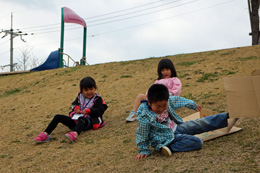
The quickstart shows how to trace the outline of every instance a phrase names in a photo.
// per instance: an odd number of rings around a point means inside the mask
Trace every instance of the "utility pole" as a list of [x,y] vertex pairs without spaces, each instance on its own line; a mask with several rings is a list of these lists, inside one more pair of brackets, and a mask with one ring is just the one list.
[[252,36],[252,45],[258,45],[260,44],[260,40],[259,23],[259,13],[258,9],[259,11],[260,0],[248,0],[248,4],[249,14],[251,26],[251,32],[252,33],[248,34]]
[[6,37],[9,33],[10,35],[10,72],[14,71],[13,55],[13,40],[16,36],[20,36],[20,39],[24,42],[26,41],[21,37],[24,35],[29,35],[26,33],[21,33],[23,32],[18,30],[17,32],[14,32],[13,27],[13,15],[11,12],[11,29],[9,30],[2,30],[0,33],[2,33],[2,32],[6,34],[2,37],[2,38]]

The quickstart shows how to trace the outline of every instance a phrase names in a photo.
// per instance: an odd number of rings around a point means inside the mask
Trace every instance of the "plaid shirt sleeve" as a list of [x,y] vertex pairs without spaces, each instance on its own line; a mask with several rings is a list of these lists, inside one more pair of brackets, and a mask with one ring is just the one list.
[[138,148],[139,154],[151,155],[151,152],[149,148],[151,144],[150,143],[149,136],[150,128],[149,119],[150,118],[142,116],[144,117],[138,118],[138,126],[136,134],[136,144]]
[[191,109],[196,110],[197,105],[194,101],[187,99],[183,97],[175,96],[170,96],[169,101],[170,106],[175,110],[181,108],[181,107],[185,107]]

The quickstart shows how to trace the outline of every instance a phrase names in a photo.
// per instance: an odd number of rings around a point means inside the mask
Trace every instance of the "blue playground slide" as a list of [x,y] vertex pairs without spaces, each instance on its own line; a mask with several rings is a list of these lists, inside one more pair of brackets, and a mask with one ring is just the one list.
[[36,67],[30,70],[33,71],[40,71],[44,70],[53,69],[59,68],[59,52],[60,51],[56,50],[52,52],[51,52],[46,61],[42,64],[37,67]]

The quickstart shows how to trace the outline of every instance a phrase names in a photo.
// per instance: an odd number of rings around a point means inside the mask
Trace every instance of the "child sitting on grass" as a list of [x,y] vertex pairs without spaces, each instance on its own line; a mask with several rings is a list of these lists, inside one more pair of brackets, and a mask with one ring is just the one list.
[[[157,71],[158,75],[158,79],[156,80],[154,84],[163,84],[168,88],[170,96],[171,95],[175,95],[179,96],[180,94],[182,85],[180,80],[177,77],[177,73],[173,63],[170,59],[164,58],[165,59],[161,59],[158,65]],[[133,108],[130,112],[129,116],[126,118],[126,122],[132,122],[136,120],[137,119],[136,114],[136,112],[142,101],[147,99],[147,95],[141,94],[139,94],[136,99],[134,103]]]
[[[59,123],[63,124],[73,131],[65,134],[65,137],[69,139],[71,142],[75,142],[82,131],[85,130],[93,129],[95,130],[103,126],[105,122],[103,121],[102,116],[107,108],[106,104],[101,97],[96,92],[97,87],[94,79],[90,77],[84,77],[80,82],[80,91],[77,97],[72,104],[72,111],[69,116],[59,114],[55,115],[53,119],[47,127],[44,132],[40,133],[34,140],[38,143],[48,142],[51,138],[49,136]],[[75,117],[80,114],[80,117],[76,118]]]
[[202,118],[185,122],[176,114],[174,110],[185,106],[185,107],[199,111],[201,110],[201,107],[193,101],[182,97],[176,96],[169,96],[169,92],[166,86],[161,84],[153,84],[148,91],[148,100],[141,104],[137,112],[138,122],[138,126],[136,134],[136,143],[138,148],[139,154],[134,158],[139,159],[146,157],[152,154],[149,148],[151,146],[157,150],[168,156],[172,155],[172,152],[180,152],[194,150],[202,148],[203,143],[201,139],[192,135],[198,134],[225,127],[228,125],[227,119],[229,118],[228,113],[223,113]]

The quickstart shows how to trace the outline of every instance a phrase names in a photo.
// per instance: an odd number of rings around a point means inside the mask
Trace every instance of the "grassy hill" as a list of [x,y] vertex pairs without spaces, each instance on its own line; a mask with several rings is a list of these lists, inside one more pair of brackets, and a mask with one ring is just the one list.
[[[152,155],[144,160],[135,160],[134,156],[138,154],[135,142],[135,134],[138,122],[124,123],[136,97],[139,93],[144,93],[157,77],[157,65],[162,57],[133,61],[117,62],[81,67],[59,69],[8,76],[0,76],[0,101],[1,105],[0,124],[0,172],[260,172],[260,118],[240,118],[235,125],[244,129],[240,132],[205,142],[201,150],[188,152],[174,153],[172,157],[166,157],[153,150]],[[227,112],[226,98],[221,78],[225,76],[240,76],[249,75],[254,70],[260,68],[260,46],[245,47],[197,53],[166,56],[173,61],[183,85],[181,96],[194,100],[205,108],[218,112]],[[91,76],[96,80],[98,87],[98,92],[108,104],[108,108],[104,115],[107,125],[99,130],[83,132],[76,143],[69,143],[63,135],[70,130],[60,124],[53,132],[49,143],[38,145],[33,142],[33,138],[44,130],[55,114],[67,114],[71,103],[75,98],[79,90],[79,81],[86,76]],[[181,109],[176,112],[183,118],[195,111]]]

